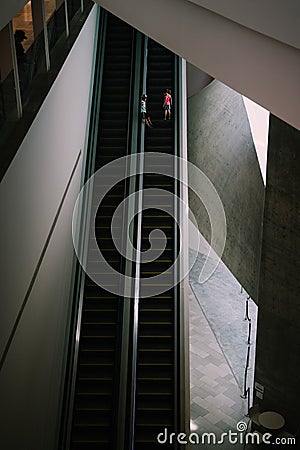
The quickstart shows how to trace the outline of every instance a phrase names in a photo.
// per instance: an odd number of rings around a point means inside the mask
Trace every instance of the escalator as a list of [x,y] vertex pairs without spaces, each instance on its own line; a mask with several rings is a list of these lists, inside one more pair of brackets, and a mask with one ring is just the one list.
[[[111,162],[132,152],[140,153],[142,162],[144,150],[146,157],[145,171],[139,175],[128,177],[111,188],[98,208],[95,220],[95,231],[97,244],[106,260],[117,273],[128,274],[128,262],[117,249],[111,237],[111,221],[117,207],[123,200],[142,187],[145,204],[151,205],[142,211],[141,221],[136,214],[132,224],[132,242],[143,251],[149,249],[149,236],[152,231],[159,229],[165,234],[166,245],[160,256],[153,261],[132,264],[129,270],[133,280],[132,294],[125,298],[114,294],[95,283],[87,274],[79,288],[83,291],[78,309],[77,331],[73,333],[73,341],[78,342],[78,353],[70,364],[72,374],[67,377],[66,385],[72,386],[65,400],[68,417],[63,426],[61,450],[123,450],[127,449],[150,450],[160,447],[157,441],[157,435],[167,429],[169,433],[179,432],[180,406],[178,287],[174,281],[176,274],[171,266],[178,253],[178,229],[172,216],[176,208],[173,197],[176,192],[175,170],[169,159],[157,153],[175,155],[177,146],[175,117],[165,121],[162,106],[165,88],[171,89],[173,96],[177,88],[175,69],[177,59],[175,55],[154,41],[146,38],[131,27],[109,13],[103,12],[102,17],[103,40],[99,47],[103,49],[98,91],[100,107],[94,109],[95,125],[89,139],[96,142],[95,156],[91,165],[94,172]],[[145,129],[139,115],[139,98],[145,88],[145,82],[153,128]],[[147,278],[167,272],[167,283],[158,295],[144,295],[147,290]],[[168,164],[168,176],[150,172],[152,167],[162,167]],[[99,271],[96,242],[89,246],[89,254],[95,255],[95,268]],[[156,235],[154,239],[156,249],[163,249],[165,239]],[[101,186],[108,186],[112,180],[104,176],[101,180]],[[154,195],[147,193],[147,188],[158,188],[162,190]],[[76,355],[75,344],[70,349],[70,355]],[[163,448],[177,448],[176,444],[167,445]],[[134,202],[131,207],[136,211]]]
[[[153,188],[158,188],[165,191],[151,197],[149,207],[143,211],[142,220],[142,240],[141,247],[143,251],[149,250],[149,234],[156,229],[162,230],[166,237],[166,246],[161,256],[153,261],[141,265],[141,293],[147,285],[147,278],[157,275],[165,271],[169,272],[168,281],[169,286],[165,286],[165,291],[159,295],[139,299],[139,310],[137,352],[136,402],[135,423],[135,449],[140,450],[159,448],[156,437],[166,428],[169,433],[178,431],[178,403],[179,389],[177,371],[177,361],[178,357],[177,344],[178,337],[177,328],[177,287],[173,287],[174,274],[171,266],[176,256],[176,231],[173,218],[168,213],[163,211],[164,206],[170,213],[174,212],[174,207],[172,195],[166,195],[166,190],[173,195],[175,187],[173,167],[168,167],[169,176],[152,173],[144,173],[144,189]],[[148,169],[157,166],[161,167],[170,162],[162,156],[155,156],[159,152],[173,155],[175,147],[174,128],[174,119],[164,121],[163,102],[163,94],[167,88],[174,92],[175,84],[174,74],[175,60],[175,55],[154,41],[148,39],[147,80],[148,107],[154,127],[146,129],[144,150],[147,157],[147,152],[155,152],[147,164]],[[153,240],[156,249],[161,249],[164,240],[159,236]],[[176,448],[176,445],[167,445],[163,448]],[[158,209],[155,205],[161,205],[163,209]],[[143,194],[147,197],[147,191]]]
[[[122,299],[102,288],[86,276],[83,295],[81,328],[73,411],[72,425],[68,448],[75,450],[103,449],[103,450],[115,448],[117,408],[119,383],[120,337],[120,325],[122,318]],[[106,33],[100,106],[99,125],[95,163],[95,171],[113,160],[126,155],[128,143],[129,115],[128,111],[130,102],[132,59],[134,40],[134,30],[128,25],[107,13]],[[122,260],[112,241],[110,230],[112,214],[125,195],[125,182],[123,181],[113,187],[108,193],[98,209],[95,224],[97,242],[103,255],[115,270],[122,271]],[[102,181],[109,184],[110,179]],[[97,250],[90,247],[90,252]]]

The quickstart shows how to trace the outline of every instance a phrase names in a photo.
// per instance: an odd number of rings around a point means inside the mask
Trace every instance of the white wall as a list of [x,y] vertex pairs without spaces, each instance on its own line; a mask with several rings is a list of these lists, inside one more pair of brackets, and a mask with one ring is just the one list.
[[[179,0],[126,0],[96,0],[105,8],[162,44],[208,74],[259,104],[269,111],[300,130],[300,116],[299,112],[300,96],[300,50],[247,27],[241,24],[191,2]],[[299,8],[288,9],[288,2],[284,2],[286,20],[290,20],[291,28],[300,15],[294,14]],[[273,10],[270,6],[267,10],[268,16],[265,21],[273,21]],[[260,9],[252,11],[252,19],[258,20]],[[236,6],[233,0],[229,3]]]
[[[95,5],[60,73],[42,106],[2,182],[0,189],[1,221],[0,288],[1,292],[0,311],[0,354],[2,354],[31,281],[39,259],[80,151],[84,151],[85,143],[96,17]],[[12,342],[0,376],[0,447],[6,449],[27,448],[48,450],[54,449],[55,429],[64,352],[63,346],[70,303],[69,293],[72,264],[74,255],[71,236],[71,223],[73,208],[80,186],[83,157],[82,152],[50,242]]]
[[300,49],[300,44],[299,21],[300,19],[300,4],[298,0],[263,0],[228,0],[224,1],[216,0],[189,0],[189,1],[230,19],[247,27]]
[[260,106],[243,96],[243,99],[247,113],[253,139],[258,159],[263,180],[266,186],[267,157],[268,146],[269,124],[269,112]]

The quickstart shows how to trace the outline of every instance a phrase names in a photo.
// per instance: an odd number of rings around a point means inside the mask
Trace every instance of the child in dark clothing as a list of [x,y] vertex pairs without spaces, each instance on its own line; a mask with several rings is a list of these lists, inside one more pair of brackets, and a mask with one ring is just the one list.
[[151,119],[149,113],[147,113],[146,103],[147,99],[147,95],[145,94],[143,94],[141,98],[141,117],[144,122],[145,120],[145,122],[148,127],[152,127],[152,124]]

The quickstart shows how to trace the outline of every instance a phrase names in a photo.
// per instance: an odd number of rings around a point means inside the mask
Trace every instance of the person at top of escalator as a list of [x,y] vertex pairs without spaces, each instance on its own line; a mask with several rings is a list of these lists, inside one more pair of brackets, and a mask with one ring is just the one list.
[[21,91],[25,91],[23,90],[27,87],[28,81],[28,62],[27,55],[23,46],[23,41],[27,39],[27,37],[24,30],[18,29],[17,29],[14,34],[16,54],[18,67],[18,71]]
[[170,89],[166,89],[164,93],[163,110],[164,108],[164,120],[169,119],[171,119],[171,114],[172,98],[171,91]]
[[27,56],[25,52],[25,50],[22,43],[23,43],[23,41],[27,39],[27,37],[24,30],[18,29],[17,29],[14,34],[15,42],[16,54],[18,62],[27,62]]
[[147,113],[147,109],[146,105],[147,99],[147,95],[145,94],[143,94],[141,98],[141,117],[144,122],[145,122],[148,127],[152,127],[152,122],[149,113]]

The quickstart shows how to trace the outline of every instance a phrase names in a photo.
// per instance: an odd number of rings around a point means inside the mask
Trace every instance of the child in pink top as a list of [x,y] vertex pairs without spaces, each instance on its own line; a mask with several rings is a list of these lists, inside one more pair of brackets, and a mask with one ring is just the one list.
[[171,119],[171,111],[172,99],[171,92],[168,88],[164,94],[164,100],[163,104],[164,114],[164,120],[168,119]]

